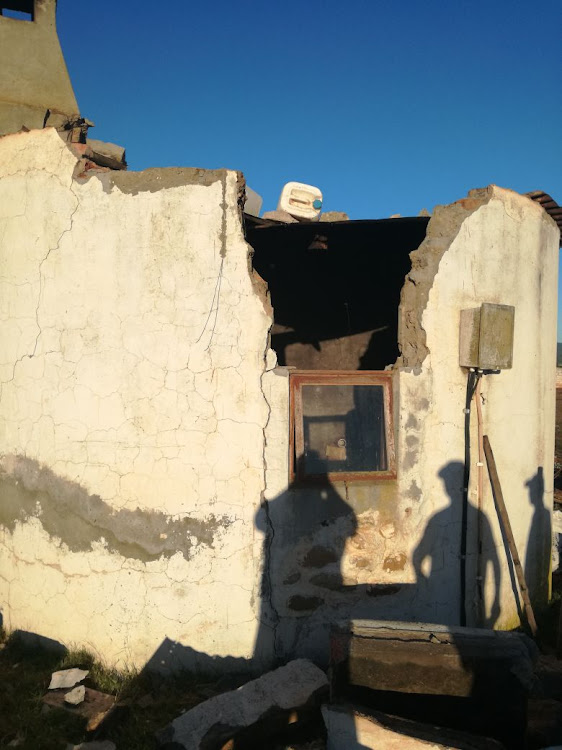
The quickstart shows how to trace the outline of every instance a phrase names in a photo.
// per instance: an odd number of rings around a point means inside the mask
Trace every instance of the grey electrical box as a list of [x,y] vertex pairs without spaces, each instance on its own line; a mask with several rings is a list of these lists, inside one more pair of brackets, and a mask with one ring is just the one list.
[[462,310],[460,321],[460,366],[485,370],[495,370],[508,369],[512,368],[513,352],[514,320],[515,308],[512,306],[489,303],[483,303],[480,308]]

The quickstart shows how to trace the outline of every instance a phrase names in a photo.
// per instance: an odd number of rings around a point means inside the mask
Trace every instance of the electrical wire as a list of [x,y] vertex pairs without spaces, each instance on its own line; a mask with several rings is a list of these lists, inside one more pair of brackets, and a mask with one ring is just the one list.
[[466,563],[468,523],[469,490],[470,476],[470,462],[471,458],[470,447],[470,428],[471,406],[472,400],[482,373],[471,369],[468,375],[466,392],[465,409],[464,439],[465,447],[462,502],[461,539],[460,564],[460,626],[466,626]]
[[477,543],[477,597],[478,619],[478,626],[482,628],[485,617],[485,607],[483,585],[485,572],[482,567],[483,559],[482,551],[483,549],[483,524],[484,520],[483,503],[484,469],[483,421],[482,408],[483,399],[480,390],[482,382],[482,378],[478,378],[474,398],[476,404],[478,433],[477,489],[478,516]]

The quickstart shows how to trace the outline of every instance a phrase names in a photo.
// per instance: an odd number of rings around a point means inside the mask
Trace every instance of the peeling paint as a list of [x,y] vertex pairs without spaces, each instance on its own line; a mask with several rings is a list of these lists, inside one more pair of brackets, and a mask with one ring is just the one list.
[[[196,661],[205,654],[240,658],[326,654],[329,625],[335,616],[422,618],[431,623],[451,619],[457,610],[458,529],[456,491],[442,487],[440,471],[462,453],[464,380],[456,356],[458,307],[483,295],[516,295],[518,323],[527,326],[512,370],[488,385],[486,407],[499,459],[514,434],[526,434],[528,442],[508,480],[510,497],[517,498],[543,456],[545,477],[551,474],[552,441],[534,415],[548,412],[549,376],[536,385],[533,367],[554,360],[546,343],[529,352],[538,331],[555,332],[555,252],[544,246],[554,233],[542,232],[538,206],[527,212],[522,199],[495,188],[435,214],[428,239],[414,254],[402,301],[402,367],[396,367],[396,440],[399,464],[397,481],[357,484],[336,483],[301,491],[288,486],[288,371],[275,365],[267,350],[272,319],[267,288],[251,269],[251,248],[244,242],[240,212],[242,184],[239,173],[177,170],[74,180],[75,158],[56,134],[41,130],[0,140],[0,188],[2,251],[2,412],[0,498],[0,594],[10,627],[36,622],[46,636],[94,644],[109,659],[141,664],[160,651],[162,634]],[[540,270],[540,285],[519,271],[528,264]],[[416,549],[420,558],[433,554],[432,566],[412,565]],[[508,576],[504,574],[502,608],[509,610]],[[524,530],[525,508],[518,506],[517,531]]]
[[[231,171],[167,170],[73,178],[77,159],[55,130],[49,128],[0,138],[0,251],[2,264],[0,326],[1,347],[0,368],[2,423],[0,450],[4,469],[0,479],[0,594],[5,622],[11,628],[34,625],[46,636],[91,645],[107,658],[141,666],[158,649],[164,632],[175,642],[192,643],[194,652],[248,659],[253,653],[260,605],[261,539],[254,529],[254,516],[264,484],[263,440],[269,412],[261,390],[271,321],[248,270],[251,250],[244,240],[239,207],[240,175]],[[213,296],[220,278],[220,295]]]
[[411,499],[416,502],[418,502],[422,496],[422,492],[421,488],[417,485],[416,480],[412,479],[410,485],[405,494],[405,496]]
[[227,516],[217,517],[211,514],[204,520],[186,517],[175,519],[161,512],[112,508],[98,496],[89,494],[78,484],[60,477],[31,459],[15,456],[3,457],[0,466],[0,524],[13,532],[16,523],[24,523],[30,517],[37,517],[49,535],[59,540],[73,552],[92,550],[94,542],[103,542],[109,551],[144,562],[181,553],[188,561],[200,545],[214,547],[216,535],[231,524]]
[[92,175],[85,174],[90,179],[94,178],[101,182],[105,191],[110,193],[115,186],[121,193],[134,196],[144,192],[156,193],[162,190],[190,185],[210,186],[218,181],[225,183],[226,170],[211,170],[183,167],[179,168],[173,167],[166,168],[151,168],[138,172],[120,171],[96,172]]
[[426,345],[426,334],[422,322],[423,314],[427,306],[429,295],[442,258],[470,214],[487,204],[493,193],[493,188],[471,190],[468,198],[447,206],[439,206],[435,208],[427,228],[426,238],[417,250],[411,253],[412,268],[407,276],[402,290],[399,311],[398,343],[401,354],[396,363],[397,367],[417,367],[422,365],[429,351]]

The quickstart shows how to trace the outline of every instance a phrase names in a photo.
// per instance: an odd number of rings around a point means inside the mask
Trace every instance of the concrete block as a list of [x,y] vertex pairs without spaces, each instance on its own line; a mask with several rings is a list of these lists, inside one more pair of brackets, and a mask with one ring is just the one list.
[[220,748],[240,732],[266,717],[268,722],[280,712],[288,712],[313,704],[327,690],[328,682],[325,673],[308,660],[299,659],[249,682],[236,690],[225,693],[210,699],[177,718],[156,736],[162,745],[174,743],[189,750]]
[[125,148],[113,143],[88,138],[87,143],[92,149],[95,152],[117,161],[125,161]]
[[109,142],[104,142],[97,140],[88,138],[87,143],[88,149],[87,154],[93,161],[101,166],[105,166],[114,169],[126,169],[125,148]]
[[444,626],[438,624],[356,620],[333,626],[331,640],[331,654],[333,689],[334,693],[345,689],[347,685],[352,685],[396,692],[485,698],[499,696],[508,703],[523,702],[535,683],[534,664],[538,656],[536,645],[522,633]]
[[319,222],[331,222],[348,221],[350,216],[347,213],[338,211],[328,211],[320,215]]

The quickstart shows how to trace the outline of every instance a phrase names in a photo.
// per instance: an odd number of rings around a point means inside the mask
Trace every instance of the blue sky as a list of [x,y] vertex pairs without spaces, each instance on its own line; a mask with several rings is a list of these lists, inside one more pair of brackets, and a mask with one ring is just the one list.
[[131,170],[157,166],[227,167],[243,171],[250,186],[264,197],[264,210],[274,208],[282,185],[291,179],[318,185],[324,193],[324,210],[344,210],[353,218],[380,218],[396,213],[407,215],[464,197],[469,189],[494,183],[523,192],[541,188],[562,204],[562,159],[558,145],[562,120],[560,23],[562,19],[561,0],[543,0],[537,5],[525,0],[464,1],[310,0],[216,0],[212,3],[174,0],[164,3],[98,0],[95,4],[58,0],[58,30],[81,112],[97,124],[91,136],[125,145]]

